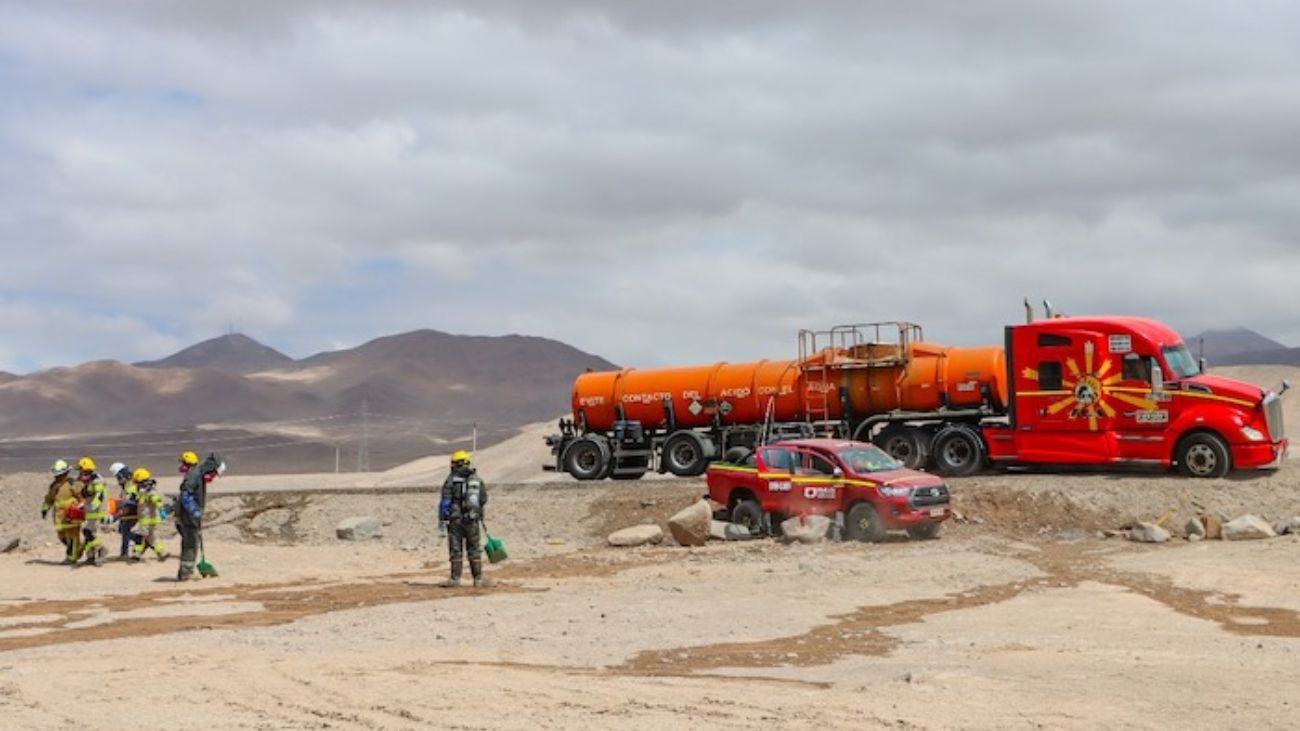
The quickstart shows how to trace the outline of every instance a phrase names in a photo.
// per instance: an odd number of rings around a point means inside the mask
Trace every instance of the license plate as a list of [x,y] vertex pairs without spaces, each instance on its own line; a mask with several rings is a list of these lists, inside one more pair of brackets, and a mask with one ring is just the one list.
[[946,508],[939,507],[937,508],[931,508],[929,511],[929,515],[932,517],[940,517],[946,514]]

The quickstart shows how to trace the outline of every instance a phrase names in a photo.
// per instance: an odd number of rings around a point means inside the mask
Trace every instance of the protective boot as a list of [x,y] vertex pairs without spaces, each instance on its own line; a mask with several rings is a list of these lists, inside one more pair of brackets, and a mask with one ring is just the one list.
[[470,567],[473,578],[473,583],[475,587],[483,587],[490,586],[492,582],[483,576],[481,559],[469,559]]
[[450,577],[439,585],[442,587],[447,588],[452,588],[460,586],[463,569],[463,562],[459,559],[453,559],[450,563]]
[[181,582],[193,580],[197,580],[197,578],[194,574],[195,566],[193,562],[181,561],[178,571],[177,581]]

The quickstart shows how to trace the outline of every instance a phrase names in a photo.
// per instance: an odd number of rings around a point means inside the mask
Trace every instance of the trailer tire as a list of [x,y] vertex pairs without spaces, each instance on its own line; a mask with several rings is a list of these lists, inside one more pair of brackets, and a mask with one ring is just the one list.
[[934,522],[928,522],[914,525],[907,528],[907,532],[910,538],[914,540],[932,540],[938,537],[942,528],[942,523]]
[[867,502],[858,502],[851,507],[846,516],[845,537],[850,540],[873,543],[882,541],[886,536],[886,529],[883,522],[874,506]]
[[891,424],[871,441],[910,470],[922,469],[929,459],[931,441],[927,432],[917,427],[908,427],[901,424]]
[[1175,456],[1179,471],[1183,476],[1202,478],[1222,478],[1231,470],[1231,456],[1226,444],[1218,435],[1207,432],[1197,432],[1186,436],[1179,441]]
[[965,476],[973,474],[981,468],[986,460],[987,453],[980,435],[967,426],[954,425],[943,428],[934,438],[934,463],[939,474],[946,476]]
[[710,446],[700,434],[689,430],[683,430],[670,435],[662,447],[662,459],[668,471],[677,476],[684,477],[699,476],[707,468],[712,451]]
[[574,441],[565,450],[562,460],[566,472],[578,480],[585,481],[602,479],[607,475],[612,463],[608,446],[603,440],[587,436]]
[[751,498],[742,498],[737,501],[730,514],[730,522],[745,526],[754,537],[762,534],[762,523],[763,511],[759,502]]

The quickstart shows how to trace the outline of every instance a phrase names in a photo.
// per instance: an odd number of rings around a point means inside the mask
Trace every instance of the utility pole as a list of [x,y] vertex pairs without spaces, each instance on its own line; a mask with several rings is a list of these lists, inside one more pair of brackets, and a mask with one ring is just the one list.
[[370,468],[368,448],[369,435],[368,420],[368,402],[364,397],[361,402],[361,437],[360,444],[357,455],[357,472],[368,472]]

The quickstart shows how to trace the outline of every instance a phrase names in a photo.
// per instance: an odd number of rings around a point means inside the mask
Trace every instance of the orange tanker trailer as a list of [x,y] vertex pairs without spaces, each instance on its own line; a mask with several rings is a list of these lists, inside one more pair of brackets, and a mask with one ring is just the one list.
[[693,367],[584,373],[575,382],[572,395],[572,421],[561,421],[561,433],[548,438],[556,463],[547,468],[562,470],[579,479],[636,479],[652,468],[682,476],[700,475],[711,460],[736,447],[751,448],[768,434],[796,432],[831,433],[875,440],[907,464],[923,463],[927,445],[916,430],[891,429],[889,424],[917,415],[941,415],[944,424],[967,419],[974,422],[1005,409],[1005,362],[1002,348],[954,348],[923,342],[920,326],[909,323],[876,323],[839,327],[826,332],[801,332],[798,359],[735,364],[723,362]]

